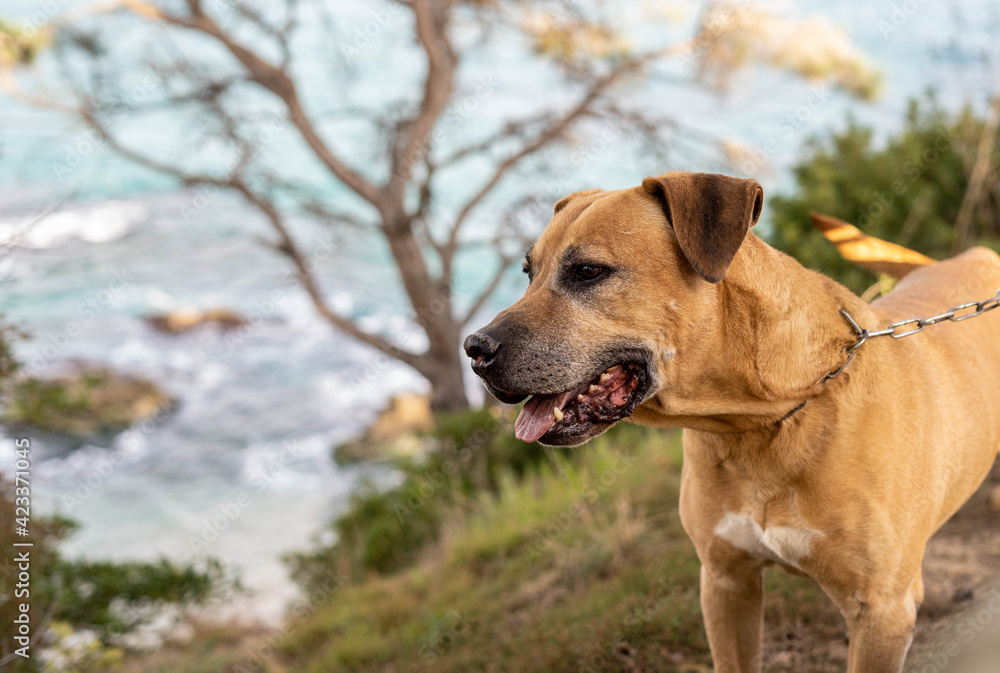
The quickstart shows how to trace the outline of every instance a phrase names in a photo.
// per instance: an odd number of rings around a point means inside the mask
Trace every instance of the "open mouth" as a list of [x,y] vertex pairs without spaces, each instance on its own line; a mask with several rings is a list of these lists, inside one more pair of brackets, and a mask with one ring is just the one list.
[[639,403],[647,385],[647,375],[645,366],[638,364],[618,364],[606,370],[589,382],[577,388],[556,395],[534,395],[525,404],[515,422],[515,437],[526,442],[540,442],[551,445],[565,445],[578,444],[602,432],[616,422],[630,415]]

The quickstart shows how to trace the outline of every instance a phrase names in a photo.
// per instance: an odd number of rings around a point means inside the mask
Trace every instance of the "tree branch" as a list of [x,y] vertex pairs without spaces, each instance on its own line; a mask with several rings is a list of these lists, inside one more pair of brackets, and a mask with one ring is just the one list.
[[459,320],[459,324],[463,326],[467,324],[482,308],[499,287],[511,263],[518,257],[515,255],[509,255],[499,254],[499,267],[493,276],[470,306],[463,316]]
[[399,124],[392,144],[391,173],[386,190],[397,209],[403,210],[407,180],[413,165],[421,156],[429,153],[428,143],[432,130],[451,99],[458,59],[450,41],[447,30],[448,3],[436,3],[431,0],[414,0],[410,5],[415,17],[417,37],[427,57],[427,72],[424,82],[423,97],[416,116]]
[[320,315],[336,328],[354,338],[410,366],[423,374],[427,369],[425,356],[398,347],[381,337],[362,330],[352,321],[339,315],[328,306],[308,265],[306,259],[297,246],[280,213],[272,202],[256,194],[242,183],[235,187],[245,199],[264,214],[278,233],[281,240],[280,251],[292,260],[299,279]]
[[591,107],[606,91],[615,82],[626,74],[636,70],[657,56],[658,52],[625,62],[598,79],[590,86],[580,100],[532,141],[504,159],[496,168],[491,176],[464,206],[457,215],[444,248],[446,278],[450,277],[451,261],[457,249],[460,230],[472,212],[500,182],[507,172],[516,166],[520,161],[536,152],[563,135],[574,122],[590,113]]
[[399,348],[384,338],[362,330],[354,322],[335,313],[327,304],[315,278],[276,206],[268,199],[256,193],[237,175],[221,178],[203,174],[190,173],[180,168],[149,157],[126,146],[113,136],[86,110],[80,110],[79,115],[116,153],[137,164],[176,178],[186,186],[211,185],[234,190],[264,215],[280,237],[279,250],[292,260],[300,281],[320,315],[336,328],[356,339],[411,366],[419,372],[426,371],[426,356]]
[[479,141],[456,150],[436,162],[439,166],[446,167],[462,161],[471,156],[476,156],[486,153],[499,143],[505,140],[522,137],[532,125],[543,121],[552,115],[542,115],[533,118],[508,121],[501,129]]
[[[381,213],[387,242],[398,267],[406,293],[431,343],[431,350],[436,355],[452,341],[450,299],[442,290],[447,286],[432,279],[421,249],[410,233],[410,218],[403,210],[404,184],[392,185],[386,190],[379,189],[334,157],[317,133],[301,107],[293,82],[286,72],[272,65],[233,40],[202,9],[198,0],[188,0],[191,17],[184,17],[161,13],[162,21],[206,34],[221,43],[246,68],[251,80],[273,93],[285,103],[293,122],[312,149],[345,184],[371,203]],[[428,0],[416,0],[413,5],[418,21],[418,33],[428,52],[429,76],[424,104],[408,131],[409,140],[403,147],[417,147],[423,142],[451,94],[451,80],[454,74],[454,58],[445,32],[448,4],[435,4]],[[420,370],[413,353],[409,362],[404,354],[400,359]],[[329,320],[333,314],[324,306],[317,306]],[[398,199],[386,197],[398,188]],[[357,327],[344,325],[344,329],[349,332]],[[365,340],[364,333],[356,332],[357,338]]]
[[961,203],[955,226],[955,236],[952,247],[952,254],[956,254],[962,251],[967,245],[972,222],[973,212],[980,199],[981,192],[991,168],[992,155],[1000,123],[1000,81],[998,81],[998,93],[992,101],[989,113],[984,123],[967,189]]
[[386,208],[378,188],[335,155],[326,144],[305,112],[298,97],[294,82],[285,70],[273,65],[240,44],[220,28],[218,24],[202,10],[200,3],[194,0],[187,2],[192,15],[188,17],[167,13],[143,0],[122,0],[121,6],[143,16],[201,33],[216,40],[245,68],[251,80],[276,95],[286,106],[290,119],[299,131],[303,139],[320,161],[342,182],[354,192],[381,212]]

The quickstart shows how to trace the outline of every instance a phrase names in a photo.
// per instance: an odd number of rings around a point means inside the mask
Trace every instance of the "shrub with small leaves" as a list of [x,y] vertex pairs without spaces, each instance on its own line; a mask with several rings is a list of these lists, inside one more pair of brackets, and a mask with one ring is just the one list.
[[842,259],[832,244],[810,226],[810,210],[840,218],[860,228],[864,233],[917,250],[936,259],[946,258],[956,250],[979,244],[1000,250],[1000,139],[994,135],[989,170],[965,232],[957,231],[955,224],[969,185],[969,175],[985,132],[988,141],[991,129],[968,108],[955,115],[944,110],[931,94],[924,101],[912,101],[902,130],[879,146],[874,130],[851,120],[844,130],[826,139],[813,139],[806,145],[806,158],[794,168],[797,190],[792,194],[775,196],[768,202],[773,224],[771,242],[806,265],[829,275],[860,294],[877,281],[876,276]]

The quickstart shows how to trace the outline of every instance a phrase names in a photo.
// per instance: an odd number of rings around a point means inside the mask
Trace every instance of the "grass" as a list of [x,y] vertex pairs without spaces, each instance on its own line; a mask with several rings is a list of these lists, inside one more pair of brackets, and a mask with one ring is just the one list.
[[[664,671],[705,670],[710,661],[698,600],[699,563],[680,523],[677,509],[681,455],[679,435],[624,426],[587,446],[578,460],[562,458],[541,464],[536,474],[519,479],[502,475],[496,493],[447,511],[440,539],[426,550],[417,566],[398,573],[340,586],[328,602],[295,622],[281,646],[281,661],[291,670],[313,673],[334,671],[539,672],[660,670]],[[794,630],[808,623],[815,606],[827,600],[809,580],[770,573],[769,618]]]
[[[537,672],[706,671],[711,664],[698,601],[699,563],[680,523],[677,507],[682,457],[679,433],[655,431],[624,424],[572,454],[553,450],[531,470],[494,472],[495,487],[469,496],[453,492],[447,499],[427,498],[426,505],[439,508],[440,528],[408,567],[390,572],[370,571],[364,578],[340,572],[343,567],[331,560],[324,585],[315,567],[306,603],[292,610],[293,617],[282,632],[250,637],[209,630],[182,647],[144,659],[141,668],[129,660],[124,670],[162,671],[189,670],[201,673],[331,673],[335,672],[380,673]],[[769,571],[767,610],[769,641],[792,639],[818,625],[837,638],[843,627],[831,604],[811,580]],[[402,516],[422,516],[410,506]]]
[[[282,632],[249,631],[234,625],[198,625],[194,641],[157,652],[127,656],[123,668],[107,669],[132,673],[264,673],[357,672],[402,673],[583,671],[588,673],[709,671],[711,663],[698,604],[698,563],[676,515],[680,464],[679,435],[624,426],[571,455],[561,454],[520,478],[499,473],[496,490],[444,507],[442,530],[409,567],[392,573],[372,573],[360,579],[338,574],[332,564],[323,589],[314,588]],[[814,581],[770,568],[766,573],[764,668],[773,673],[834,673],[846,669],[846,624]],[[911,666],[915,671],[955,629],[955,622],[936,622],[949,614],[968,620],[978,607],[966,613],[950,598],[957,587],[976,585],[996,572],[996,535],[975,541],[969,532],[996,529],[985,488],[939,533],[938,544],[951,545],[937,556],[947,558],[978,545],[978,578],[951,577],[955,571],[932,565],[926,581],[943,597],[921,614]]]
[[394,670],[474,671],[568,671],[628,657],[647,665],[662,665],[663,651],[703,660],[705,647],[697,603],[698,566],[677,517],[679,451],[676,435],[654,434],[634,428],[621,428],[614,440],[602,439],[588,447],[582,460],[557,459],[541,465],[536,474],[519,479],[502,474],[497,491],[473,505],[457,506],[447,514],[441,538],[415,567],[398,574],[340,588],[331,603],[296,623],[282,650],[290,668],[307,672],[338,670],[379,671],[391,663]]
[[195,623],[197,636],[188,642],[149,652],[138,653],[126,658],[123,665],[110,669],[117,673],[206,673],[286,673],[286,669],[273,661],[262,665],[259,653],[269,651],[270,634],[258,629],[249,629],[238,624]]
[[439,540],[447,513],[499,492],[501,480],[518,482],[545,466],[580,455],[517,441],[512,434],[510,415],[495,407],[462,413],[437,415],[435,429],[426,437],[435,449],[421,460],[397,459],[394,464],[403,480],[394,488],[382,489],[371,486],[361,489],[352,498],[347,511],[329,525],[336,542],[290,557],[294,578],[307,588],[317,583],[322,584],[330,571],[357,579],[374,572],[387,574],[412,566],[426,548]]

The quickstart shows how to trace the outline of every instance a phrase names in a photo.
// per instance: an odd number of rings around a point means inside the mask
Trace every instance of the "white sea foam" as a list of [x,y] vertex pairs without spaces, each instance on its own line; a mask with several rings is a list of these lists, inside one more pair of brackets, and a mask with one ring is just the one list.
[[38,249],[55,248],[74,238],[94,245],[119,239],[131,231],[136,224],[148,216],[147,207],[141,203],[129,201],[105,201],[50,212],[0,218],[0,245],[13,245]]

